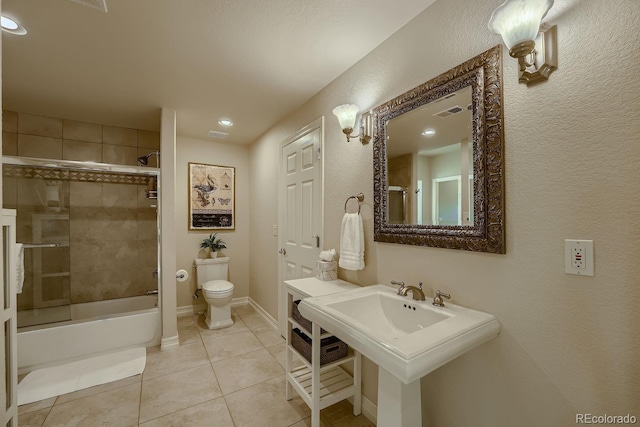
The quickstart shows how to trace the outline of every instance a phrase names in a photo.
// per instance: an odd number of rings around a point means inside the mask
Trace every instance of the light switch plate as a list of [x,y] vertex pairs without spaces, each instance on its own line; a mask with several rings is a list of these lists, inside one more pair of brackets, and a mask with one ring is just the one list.
[[593,240],[581,240],[565,239],[565,272],[568,274],[572,274],[586,276],[594,276],[594,261]]
[[278,234],[278,225],[272,225],[272,234],[273,236],[277,236]]

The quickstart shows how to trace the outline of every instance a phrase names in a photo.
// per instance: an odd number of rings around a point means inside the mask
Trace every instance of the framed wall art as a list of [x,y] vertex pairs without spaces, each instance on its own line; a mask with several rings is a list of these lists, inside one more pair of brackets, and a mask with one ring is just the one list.
[[235,167],[190,163],[188,164],[189,182],[189,230],[208,229],[235,229]]

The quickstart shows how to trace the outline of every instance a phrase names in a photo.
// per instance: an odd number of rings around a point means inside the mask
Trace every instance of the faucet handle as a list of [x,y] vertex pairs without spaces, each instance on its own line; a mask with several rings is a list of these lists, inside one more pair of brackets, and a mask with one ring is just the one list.
[[418,286],[420,290],[421,289],[422,291],[423,286],[423,282],[419,282]]
[[444,307],[444,302],[442,298],[443,297],[447,299],[451,299],[451,295],[446,293],[444,293],[439,290],[438,289],[432,303],[435,306]]
[[391,280],[390,284],[391,283],[393,285],[399,285],[398,291],[397,292],[399,296],[405,287],[405,283],[403,281]]

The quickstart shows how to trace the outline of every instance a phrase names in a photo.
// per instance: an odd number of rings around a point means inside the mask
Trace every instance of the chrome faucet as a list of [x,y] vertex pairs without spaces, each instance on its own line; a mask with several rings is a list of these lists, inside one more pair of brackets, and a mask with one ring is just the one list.
[[403,286],[401,290],[399,290],[398,294],[405,297],[410,290],[412,293],[412,297],[414,300],[421,301],[425,301],[425,295],[422,289],[422,282],[420,282],[418,287],[410,285],[411,286]]
[[440,307],[444,307],[444,302],[442,298],[443,297],[447,299],[448,299],[452,298],[450,294],[444,293],[437,289],[436,294],[436,295],[433,300],[432,305]]
[[405,287],[405,285],[403,281],[390,280],[392,281],[390,283],[393,285],[399,285],[399,287],[397,293],[399,295],[401,295],[402,292]]
[[147,290],[145,293],[145,295],[156,295],[158,294],[158,290],[156,289],[154,290]]

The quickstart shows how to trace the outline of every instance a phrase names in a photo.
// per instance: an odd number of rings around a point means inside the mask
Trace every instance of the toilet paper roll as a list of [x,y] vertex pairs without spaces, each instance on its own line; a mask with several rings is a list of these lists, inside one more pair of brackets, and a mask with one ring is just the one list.
[[176,274],[176,278],[178,282],[183,282],[188,280],[189,276],[188,272],[186,270],[182,269],[179,269]]

